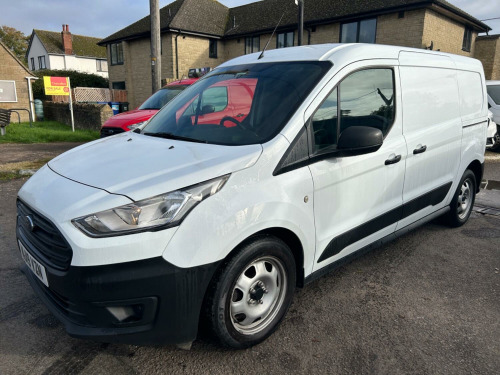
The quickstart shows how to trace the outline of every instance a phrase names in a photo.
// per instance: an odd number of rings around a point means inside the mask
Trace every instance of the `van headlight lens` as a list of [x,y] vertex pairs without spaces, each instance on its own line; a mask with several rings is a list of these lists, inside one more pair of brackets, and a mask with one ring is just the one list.
[[104,211],[71,220],[73,224],[85,234],[92,237],[107,237],[119,235],[123,235],[146,230],[161,229],[178,225],[194,207],[202,201],[218,192],[224,186],[230,175],[226,175],[221,177],[179,190],[160,195]]

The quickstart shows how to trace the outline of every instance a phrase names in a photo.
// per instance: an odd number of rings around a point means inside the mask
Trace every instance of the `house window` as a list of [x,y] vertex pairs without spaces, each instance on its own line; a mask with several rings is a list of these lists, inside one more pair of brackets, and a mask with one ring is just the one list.
[[31,69],[32,70],[34,70],[32,71],[36,70],[35,63],[35,61],[33,57],[31,59],[30,57]]
[[280,48],[291,47],[294,45],[294,32],[292,31],[293,32],[279,33],[277,36],[277,43],[276,48]]
[[247,54],[256,52],[260,51],[260,36],[255,36],[251,37],[246,37],[245,40],[245,54]]
[[124,63],[123,52],[123,47],[121,42],[119,43],[110,44],[111,65],[117,65],[122,64]]
[[209,42],[209,57],[212,58],[217,58],[217,40],[215,39],[210,39]]
[[15,81],[7,80],[0,80],[0,102],[17,102],[17,98],[16,85]]
[[472,29],[468,27],[466,27],[464,31],[463,43],[462,48],[463,51],[469,52],[471,51],[472,33]]
[[39,69],[46,69],[46,67],[45,56],[39,56],[38,59],[38,63]]
[[375,43],[376,39],[376,27],[377,23],[376,18],[359,21],[347,23],[342,24],[341,28],[340,43]]
[[126,88],[125,82],[124,81],[121,81],[117,82],[112,82],[112,89],[117,90],[125,90]]
[[99,72],[107,72],[108,70],[107,61],[105,60],[98,60],[100,59],[96,60],[96,70]]

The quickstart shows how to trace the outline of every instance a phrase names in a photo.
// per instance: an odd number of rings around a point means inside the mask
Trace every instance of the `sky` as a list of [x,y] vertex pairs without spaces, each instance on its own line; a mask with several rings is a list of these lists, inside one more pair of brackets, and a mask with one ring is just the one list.
[[[20,30],[29,36],[34,28],[52,31],[61,31],[63,23],[68,24],[71,32],[75,34],[104,38],[140,19],[149,13],[149,0],[0,0],[1,15],[0,20],[0,25],[6,25]],[[447,0],[480,20],[495,18],[500,18],[500,11],[499,0]],[[500,19],[483,21],[492,28],[490,35],[500,34]],[[256,0],[218,0],[223,4],[229,7],[233,7],[249,3]],[[160,8],[172,2],[172,0],[160,0]],[[307,0],[305,0],[305,5],[307,8]]]

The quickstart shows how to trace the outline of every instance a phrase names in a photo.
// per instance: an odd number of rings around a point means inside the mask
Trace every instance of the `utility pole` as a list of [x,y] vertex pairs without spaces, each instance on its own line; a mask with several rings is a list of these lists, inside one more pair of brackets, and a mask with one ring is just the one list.
[[152,93],[154,93],[161,88],[161,44],[160,23],[159,0],[150,0],[150,9],[151,31],[151,65],[152,87]]
[[298,46],[302,45],[303,38],[303,34],[304,14],[304,0],[295,0],[296,5],[298,5]]

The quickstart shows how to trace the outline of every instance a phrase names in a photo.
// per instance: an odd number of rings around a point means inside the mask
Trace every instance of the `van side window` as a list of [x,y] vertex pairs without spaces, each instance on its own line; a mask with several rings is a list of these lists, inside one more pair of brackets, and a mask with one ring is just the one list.
[[380,129],[385,136],[393,122],[394,116],[394,95],[393,74],[391,69],[368,69],[353,73],[342,81],[340,85],[340,133],[347,128],[351,126],[368,126]]
[[355,72],[345,78],[330,94],[314,114],[311,121],[314,138],[314,153],[326,149],[336,149],[337,142],[340,135],[346,128],[353,126],[368,126],[380,129],[384,136],[388,133],[393,123],[395,111],[394,86],[393,69],[373,68]]

